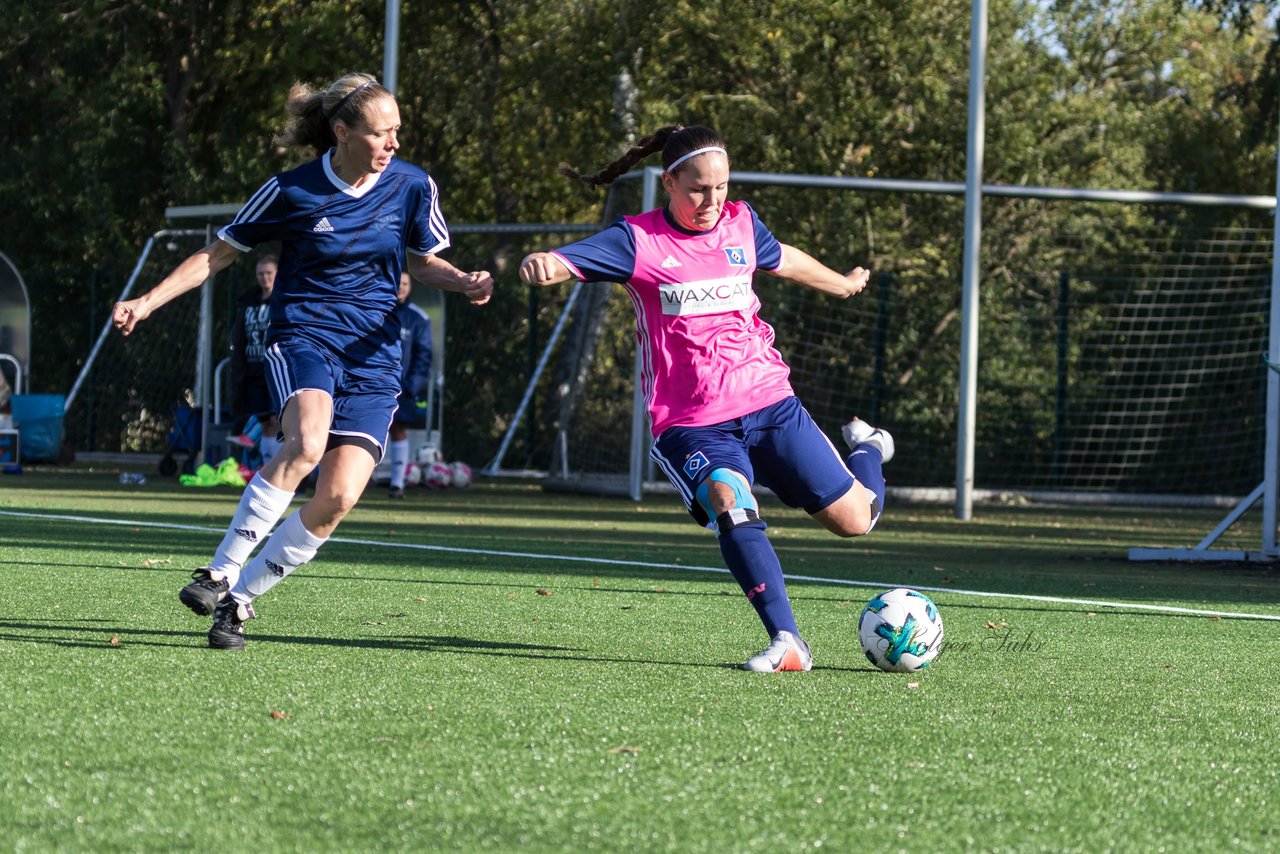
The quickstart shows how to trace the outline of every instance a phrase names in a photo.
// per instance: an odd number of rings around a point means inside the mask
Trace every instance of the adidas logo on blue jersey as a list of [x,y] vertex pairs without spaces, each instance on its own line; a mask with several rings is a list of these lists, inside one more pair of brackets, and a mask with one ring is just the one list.
[[324,217],[316,223],[313,228],[313,232],[333,232],[334,229],[327,217]]

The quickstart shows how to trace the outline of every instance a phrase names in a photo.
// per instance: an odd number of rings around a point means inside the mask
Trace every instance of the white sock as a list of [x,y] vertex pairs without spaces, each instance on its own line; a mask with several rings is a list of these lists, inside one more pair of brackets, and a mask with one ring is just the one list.
[[409,442],[407,438],[402,440],[395,440],[390,443],[391,488],[403,488],[406,476],[406,470],[409,459]]
[[311,560],[327,539],[316,537],[307,531],[301,520],[299,511],[293,511],[269,538],[258,553],[242,571],[229,594],[237,603],[247,605],[274,586],[295,569]]
[[213,580],[225,578],[232,586],[236,585],[240,570],[255,548],[266,538],[272,527],[286,511],[293,498],[293,493],[274,487],[259,472],[252,479],[245,489],[226,533],[209,564]]

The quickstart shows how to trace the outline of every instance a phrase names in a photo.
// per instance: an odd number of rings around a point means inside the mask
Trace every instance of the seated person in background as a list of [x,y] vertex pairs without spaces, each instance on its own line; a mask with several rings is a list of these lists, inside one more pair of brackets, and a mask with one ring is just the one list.
[[232,397],[231,412],[238,426],[230,442],[245,448],[257,448],[265,465],[278,449],[278,428],[269,395],[265,373],[265,341],[269,318],[269,301],[274,285],[277,269],[277,261],[274,255],[267,254],[259,258],[256,265],[257,287],[247,290],[238,297],[230,344]]
[[405,271],[400,277],[397,314],[401,323],[401,392],[389,434],[389,444],[391,467],[390,498],[403,498],[406,469],[409,459],[408,427],[419,423],[418,399],[426,400],[431,392],[431,380],[433,345],[429,316],[420,307],[408,301],[412,288],[412,279]]

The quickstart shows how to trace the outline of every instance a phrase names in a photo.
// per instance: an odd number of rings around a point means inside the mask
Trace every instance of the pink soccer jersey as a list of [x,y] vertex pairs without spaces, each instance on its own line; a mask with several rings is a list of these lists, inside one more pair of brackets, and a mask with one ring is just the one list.
[[[755,217],[744,202],[726,202],[720,222],[709,232],[689,234],[671,225],[661,208],[624,219],[634,240],[634,268],[624,286],[632,299],[642,360],[642,384],[655,436],[672,426],[704,426],[736,418],[793,395],[788,368],[773,344],[775,331],[757,315],[760,305],[751,283],[757,267]],[[578,278],[588,278],[579,267],[589,267],[579,248],[586,240],[555,253]]]

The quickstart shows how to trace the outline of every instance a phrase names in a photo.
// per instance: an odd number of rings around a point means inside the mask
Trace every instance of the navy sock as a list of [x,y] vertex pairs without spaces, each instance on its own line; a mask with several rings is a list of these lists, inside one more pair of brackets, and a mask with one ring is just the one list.
[[879,450],[871,445],[862,445],[846,457],[846,465],[857,481],[874,494],[876,498],[872,521],[873,525],[883,511],[885,500],[885,484],[882,468],[882,459]]
[[784,630],[799,634],[787,594],[781,566],[771,543],[765,534],[766,523],[757,519],[734,526],[726,513],[718,517],[720,547],[725,563],[755,609],[770,637]]

